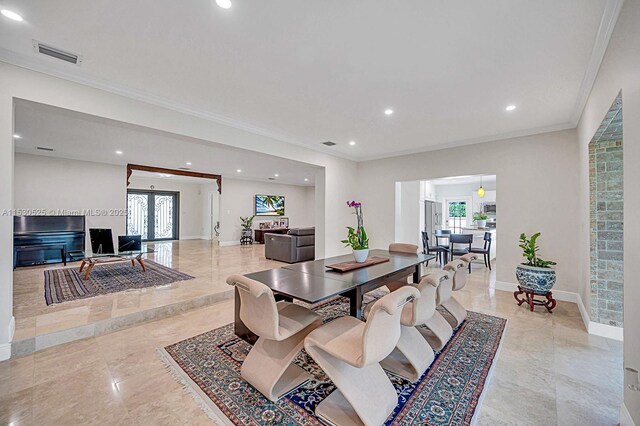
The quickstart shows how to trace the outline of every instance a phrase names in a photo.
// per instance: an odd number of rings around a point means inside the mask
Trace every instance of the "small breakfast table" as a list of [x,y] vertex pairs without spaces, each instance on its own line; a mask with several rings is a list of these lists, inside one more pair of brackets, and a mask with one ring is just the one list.
[[[318,303],[339,295],[349,298],[350,304],[350,315],[360,319],[362,315],[363,295],[368,292],[391,282],[401,280],[412,274],[414,284],[420,280],[420,265],[435,258],[435,256],[420,253],[415,255],[381,250],[370,250],[369,256],[389,258],[389,261],[346,272],[339,272],[328,269],[327,265],[345,262],[353,261],[353,255],[346,255],[295,264],[245,275],[249,278],[264,283],[274,292],[277,300],[293,301],[294,299],[313,304]],[[257,336],[248,329],[239,316],[240,308],[240,298],[236,287],[235,292],[235,334],[252,344],[257,340]]]

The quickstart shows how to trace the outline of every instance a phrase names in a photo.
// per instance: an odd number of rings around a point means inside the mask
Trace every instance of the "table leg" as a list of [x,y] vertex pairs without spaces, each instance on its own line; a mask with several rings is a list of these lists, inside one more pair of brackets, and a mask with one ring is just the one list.
[[84,280],[87,280],[89,275],[95,264],[96,263],[90,263],[85,273]]
[[413,274],[413,283],[419,283],[420,281],[420,276],[421,268],[420,270],[421,265],[419,264],[418,263],[415,267],[415,270]]
[[65,266],[67,265],[66,252],[66,251],[63,247],[61,250],[61,256],[63,261],[63,265]]
[[86,263],[86,260],[83,259],[79,269],[79,272],[82,272]]
[[292,297],[281,294],[276,293],[275,295],[274,293],[274,297],[276,301],[283,301],[291,303],[293,302],[293,298]]
[[347,293],[350,301],[350,315],[358,319],[362,319],[362,309],[363,295],[360,287],[356,287],[355,289]]
[[134,267],[135,267],[135,260],[133,259],[131,259],[131,266]]
[[234,333],[240,338],[244,340],[248,343],[252,345],[258,340],[258,336],[252,332],[248,328],[245,324],[240,317],[240,306],[241,302],[239,292],[237,288],[234,288]]
[[146,272],[146,268],[144,262],[142,258],[138,258],[136,259],[141,266],[143,270],[143,272],[147,273]]

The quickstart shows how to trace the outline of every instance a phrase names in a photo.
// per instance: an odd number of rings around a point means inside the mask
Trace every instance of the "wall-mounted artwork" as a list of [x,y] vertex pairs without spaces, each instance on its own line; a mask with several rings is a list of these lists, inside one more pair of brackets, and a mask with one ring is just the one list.
[[285,196],[268,195],[255,195],[255,216],[283,216],[285,213]]

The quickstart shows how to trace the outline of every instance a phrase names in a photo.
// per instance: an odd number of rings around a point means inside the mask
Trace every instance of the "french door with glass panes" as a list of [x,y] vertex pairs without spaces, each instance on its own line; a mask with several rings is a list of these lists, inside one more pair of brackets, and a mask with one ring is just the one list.
[[127,235],[141,235],[143,241],[174,240],[178,238],[178,232],[179,192],[128,190],[127,217]]

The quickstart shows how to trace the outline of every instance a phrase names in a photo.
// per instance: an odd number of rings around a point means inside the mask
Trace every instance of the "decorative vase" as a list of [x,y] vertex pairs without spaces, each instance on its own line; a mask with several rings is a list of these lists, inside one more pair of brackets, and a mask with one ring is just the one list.
[[486,226],[486,220],[476,220],[476,226],[480,228],[485,228]]
[[549,292],[556,282],[556,270],[549,268],[543,268],[525,265],[518,265],[516,269],[516,277],[523,290],[528,291],[532,291],[534,294],[545,295]]
[[368,257],[369,250],[367,249],[363,249],[359,250],[353,250],[353,254],[356,262],[358,263],[362,263],[366,261]]

